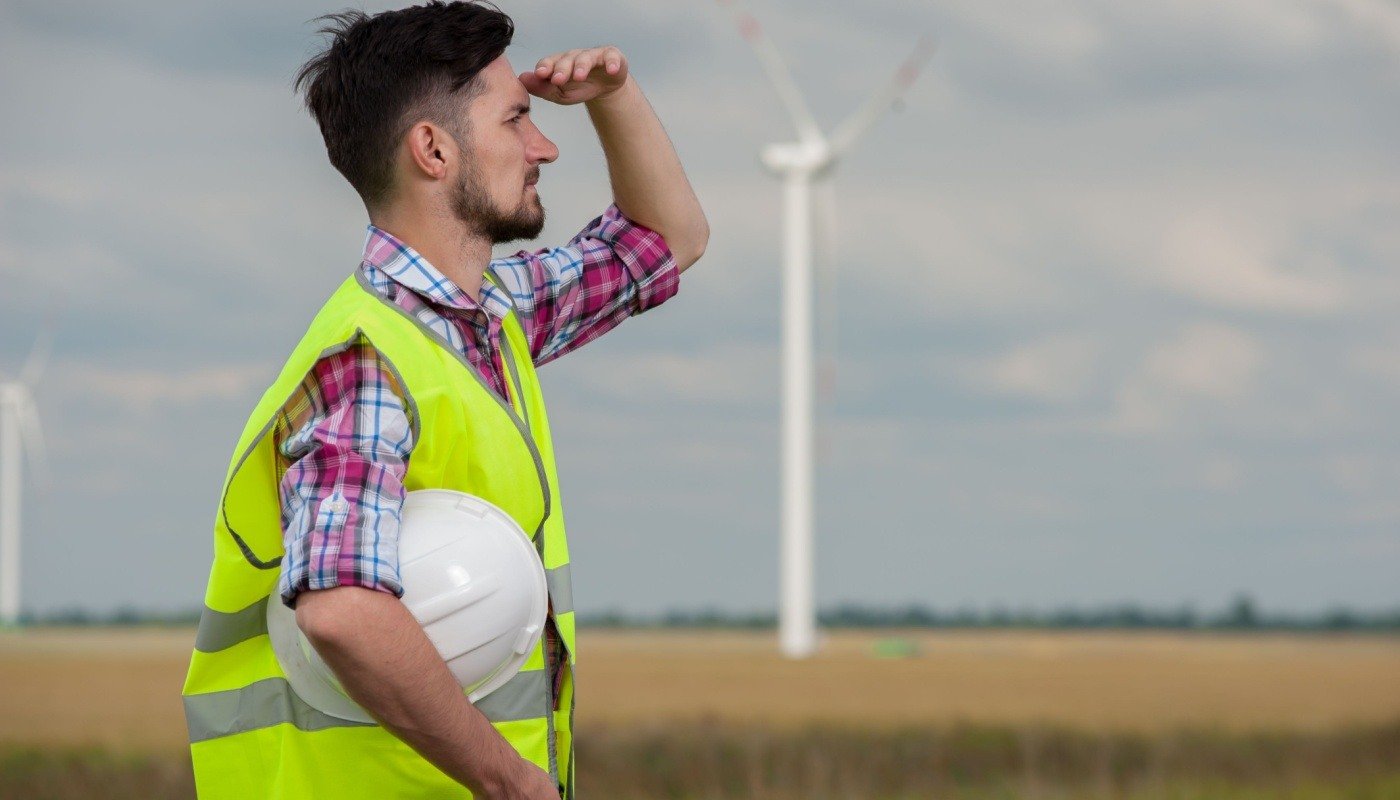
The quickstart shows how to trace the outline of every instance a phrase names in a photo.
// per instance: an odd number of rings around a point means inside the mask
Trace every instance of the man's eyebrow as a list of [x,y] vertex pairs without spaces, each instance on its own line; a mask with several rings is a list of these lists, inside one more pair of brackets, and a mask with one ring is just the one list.
[[511,112],[518,113],[529,113],[530,109],[530,104],[528,103],[518,103],[509,109]]

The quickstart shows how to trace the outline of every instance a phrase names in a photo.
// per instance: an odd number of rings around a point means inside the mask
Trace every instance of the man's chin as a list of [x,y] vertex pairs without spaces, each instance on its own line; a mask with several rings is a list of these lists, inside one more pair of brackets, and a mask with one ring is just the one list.
[[546,215],[542,204],[537,194],[528,212],[528,220],[524,227],[533,228],[533,232],[526,238],[533,239],[539,236],[543,229]]
[[494,244],[502,244],[514,241],[525,240],[532,240],[538,237],[544,228],[544,214],[541,207],[538,214],[531,214],[527,217],[519,217],[511,221],[509,225],[499,226],[494,229],[492,239]]

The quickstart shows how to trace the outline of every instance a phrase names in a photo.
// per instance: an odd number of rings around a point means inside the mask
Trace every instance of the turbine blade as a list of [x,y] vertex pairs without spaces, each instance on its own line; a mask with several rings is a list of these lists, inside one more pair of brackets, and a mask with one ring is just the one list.
[[818,142],[824,139],[819,126],[807,106],[785,62],[774,44],[755,17],[744,8],[738,0],[716,0],[729,9],[734,18],[740,34],[753,48],[776,91],[780,100],[787,110],[802,140]]
[[19,382],[31,386],[39,380],[46,366],[51,351],[52,337],[52,321],[47,321],[39,332],[29,354],[19,375]]
[[834,130],[831,137],[831,151],[834,159],[848,150],[870,127],[879,116],[897,100],[917,78],[924,64],[932,55],[935,49],[931,38],[926,36],[919,41],[912,53],[899,68],[892,79],[888,82],[859,109],[839,124]]
[[22,385],[18,387],[16,407],[21,438],[25,453],[35,477],[35,487],[41,489],[48,487],[50,476],[45,441],[35,402],[27,386]]

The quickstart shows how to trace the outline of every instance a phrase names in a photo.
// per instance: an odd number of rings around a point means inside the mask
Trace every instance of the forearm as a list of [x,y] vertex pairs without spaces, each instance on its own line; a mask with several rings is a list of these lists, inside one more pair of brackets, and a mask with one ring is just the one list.
[[448,775],[483,797],[499,797],[518,781],[525,763],[465,696],[425,633],[400,600],[388,594],[358,587],[347,586],[302,593],[297,599],[297,621],[316,649],[338,677],[350,697],[372,714],[383,726]]
[[678,156],[661,123],[635,80],[629,75],[623,85],[609,94],[588,101],[586,105],[606,157],[615,202],[627,217],[663,235],[682,272],[703,254],[709,235],[708,223]]

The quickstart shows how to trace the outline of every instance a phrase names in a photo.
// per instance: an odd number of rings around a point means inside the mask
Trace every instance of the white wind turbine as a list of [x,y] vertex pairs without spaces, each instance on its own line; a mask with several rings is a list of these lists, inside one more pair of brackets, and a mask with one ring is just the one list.
[[43,439],[36,406],[31,389],[41,376],[48,355],[49,337],[46,329],[39,336],[17,379],[9,380],[0,374],[0,627],[15,626],[19,620],[21,594],[20,545],[21,520],[22,454],[27,455],[32,471],[42,477],[46,468]]
[[782,653],[789,658],[808,658],[816,650],[816,620],[813,583],[813,411],[814,399],[812,233],[814,187],[822,241],[824,267],[834,268],[835,205],[831,177],[835,166],[881,114],[901,97],[932,52],[931,42],[925,37],[892,78],[827,136],[822,133],[778,51],[755,18],[733,0],[717,0],[733,12],[741,35],[754,49],[798,133],[798,141],[768,145],[761,151],[761,163],[784,182],[783,218],[782,393],[781,527],[779,640]]

